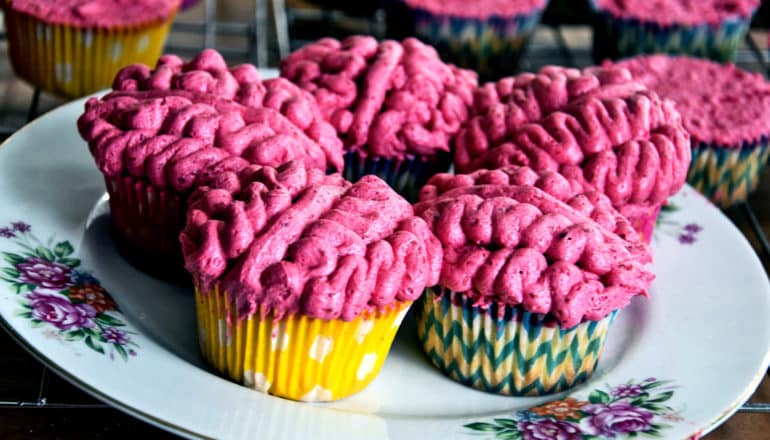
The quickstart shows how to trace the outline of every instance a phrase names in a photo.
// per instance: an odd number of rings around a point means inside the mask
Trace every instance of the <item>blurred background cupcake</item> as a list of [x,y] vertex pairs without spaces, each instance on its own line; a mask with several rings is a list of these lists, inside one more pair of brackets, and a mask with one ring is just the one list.
[[760,4],[761,0],[666,0],[644,1],[622,0],[589,0],[594,11],[593,51],[595,61],[599,62],[605,59],[616,59],[641,54],[662,53],[691,55],[721,61],[733,60],[736,52],[748,31],[752,17]]
[[521,57],[531,36],[540,22],[541,16],[549,0],[486,0],[482,1],[452,0],[404,0],[405,4],[411,9],[415,35],[423,41],[436,47],[442,58],[457,65],[477,71],[482,79],[494,79],[516,71]]
[[732,65],[722,65],[715,62],[684,56],[653,55],[636,57],[617,64],[629,69],[636,80],[640,81],[663,97],[674,101],[692,141],[692,159],[687,178],[688,183],[700,191],[715,203],[724,208],[743,202],[757,187],[762,170],[770,154],[770,83],[757,73],[751,73]]
[[180,0],[2,0],[11,64],[17,75],[45,91],[67,98],[79,97],[108,87],[118,70],[125,65],[137,62],[152,64],[160,55],[171,24],[180,5]]

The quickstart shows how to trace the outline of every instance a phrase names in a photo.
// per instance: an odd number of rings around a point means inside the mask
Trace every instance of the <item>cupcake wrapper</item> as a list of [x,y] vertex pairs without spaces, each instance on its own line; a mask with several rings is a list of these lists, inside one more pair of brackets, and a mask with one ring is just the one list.
[[159,23],[152,23],[141,26],[110,29],[84,29],[63,25],[48,24],[26,14],[17,12],[8,7],[4,10],[10,60],[15,73],[33,85],[53,94],[69,98],[80,97],[109,87],[120,68],[132,63],[154,65],[160,55],[173,18]]
[[240,319],[232,308],[227,293],[215,289],[205,293],[196,288],[196,303],[200,344],[204,358],[219,372],[250,388],[285,398],[304,401],[331,401],[349,396],[365,388],[379,373],[401,322],[412,302],[401,303],[387,311],[364,315],[352,321],[314,319],[303,315],[290,315],[277,320],[271,315],[263,318],[257,313],[245,319]]
[[486,310],[473,305],[471,300],[460,294],[446,290],[436,292],[428,288],[417,310],[418,335],[425,352],[433,364],[455,381],[484,391],[506,395],[533,396],[563,391],[585,381],[593,373],[603,348],[607,332],[617,312],[612,313],[600,321],[587,321],[565,331],[553,319],[545,315],[526,312],[520,307],[493,304]]
[[671,25],[664,26],[651,22],[620,18],[599,9],[594,0],[590,2],[594,11],[594,60],[600,62],[606,59],[617,59],[640,54],[662,53],[691,55],[723,62],[733,60],[737,50],[741,45],[750,26],[751,19],[744,19],[737,17],[724,20],[718,27],[707,24],[693,26]]
[[355,152],[349,152],[344,157],[345,161],[343,175],[346,180],[356,182],[364,176],[372,174],[376,175],[385,181],[397,192],[411,202],[416,202],[420,190],[431,176],[448,170],[451,158],[448,154],[442,153],[432,158],[416,157],[402,159],[362,157]]
[[180,195],[168,191],[155,189],[145,181],[128,176],[104,177],[108,192],[113,230],[119,249],[135,266],[158,277],[169,279],[188,279],[184,271],[179,236],[184,223],[186,203]]
[[652,240],[655,226],[663,204],[658,204],[642,209],[638,210],[632,214],[626,215],[633,228],[639,233],[641,238],[645,243],[650,244]]
[[487,19],[466,18],[432,13],[426,10],[416,8],[412,10],[414,22],[414,31],[417,37],[435,47],[444,60],[477,71],[483,79],[494,79],[516,72],[522,54],[529,39],[540,22],[543,10],[536,10],[529,14],[522,14],[512,17],[493,16]]
[[687,182],[716,204],[724,208],[746,201],[748,197],[757,187],[764,166],[768,159],[770,142],[766,137],[757,142],[736,147],[717,146],[701,143],[692,148],[692,159],[688,173]]

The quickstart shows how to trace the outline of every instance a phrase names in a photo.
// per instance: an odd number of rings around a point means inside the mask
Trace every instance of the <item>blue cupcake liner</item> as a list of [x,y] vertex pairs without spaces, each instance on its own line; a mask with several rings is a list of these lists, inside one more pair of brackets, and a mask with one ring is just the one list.
[[485,19],[459,17],[442,14],[436,14],[420,8],[415,8],[411,10],[414,23],[414,33],[418,38],[435,47],[443,59],[456,65],[474,70],[484,79],[496,79],[516,72],[519,62],[528,42],[541,20],[543,9],[535,10],[528,14],[521,14],[511,17],[492,16]]
[[607,334],[618,311],[614,311],[599,321],[585,321],[569,329],[562,329],[554,319],[547,315],[527,312],[520,306],[493,304],[488,308],[482,308],[474,304],[472,299],[446,289],[427,289],[422,299],[416,304],[418,337],[424,351],[432,364],[452,379],[465,385],[488,392],[507,395],[531,396],[548,394],[563,391],[584,382],[594,371],[603,349]]
[[739,146],[730,147],[705,143],[694,144],[692,151],[692,158],[687,178],[688,183],[720,207],[726,208],[746,201],[748,197],[757,187],[764,167],[770,155],[770,139],[764,137],[754,142],[745,142]]
[[403,159],[375,157],[364,157],[355,152],[347,152],[344,157],[344,163],[343,178],[354,183],[366,175],[376,175],[385,181],[397,192],[411,202],[416,202],[420,191],[430,177],[438,173],[445,172],[449,169],[451,158],[448,153],[441,153],[433,157],[407,157]]
[[620,18],[600,9],[594,0],[589,1],[594,12],[593,51],[594,61],[600,62],[606,59],[618,59],[643,54],[662,53],[688,55],[715,60],[721,62],[732,61],[750,26],[751,18],[731,17],[724,20],[717,26],[706,24],[688,26],[676,24],[666,25],[635,19]]

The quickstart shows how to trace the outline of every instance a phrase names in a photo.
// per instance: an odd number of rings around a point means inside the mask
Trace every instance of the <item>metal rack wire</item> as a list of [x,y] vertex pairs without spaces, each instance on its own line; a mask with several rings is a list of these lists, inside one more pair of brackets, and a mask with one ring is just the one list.
[[[271,48],[279,58],[288,53],[293,46],[301,45],[304,41],[289,39],[289,25],[296,20],[318,19],[324,22],[323,28],[341,15],[337,13],[287,10],[284,0],[255,0],[254,18],[250,23],[217,21],[216,0],[205,0],[203,21],[177,21],[173,27],[167,51],[181,53],[193,53],[204,47],[215,47],[229,59],[248,60],[262,67],[268,66]],[[88,410],[109,408],[109,406],[85,395],[75,401],[50,398],[51,383],[63,380],[49,373],[47,368],[42,365],[39,380],[29,386],[36,387],[35,397],[4,400],[0,399],[0,408],[49,409],[65,409]],[[563,27],[550,26],[543,29],[546,34],[551,33],[552,45],[530,47],[530,56],[545,62],[574,66],[579,64],[576,60],[588,58],[591,47],[571,47]],[[770,243],[751,204],[746,203],[727,212],[734,219],[742,215],[760,246],[760,255],[770,268]],[[739,52],[737,62],[757,65],[765,75],[770,76],[770,61],[749,34],[744,47]],[[369,17],[365,17],[369,32],[379,36],[384,36],[384,20],[380,10]],[[31,121],[39,114],[41,94],[40,89],[35,89],[30,98],[26,121]],[[770,403],[745,403],[738,411],[745,413],[770,413]],[[221,37],[236,37],[246,42],[239,48],[216,44]],[[176,42],[174,36],[192,34],[201,41],[197,44],[185,44]],[[0,126],[0,141],[14,132],[20,127]],[[276,38],[271,41],[268,34],[272,27]],[[0,32],[0,43],[5,39],[4,32]],[[274,43],[274,48],[270,47],[269,41]]]

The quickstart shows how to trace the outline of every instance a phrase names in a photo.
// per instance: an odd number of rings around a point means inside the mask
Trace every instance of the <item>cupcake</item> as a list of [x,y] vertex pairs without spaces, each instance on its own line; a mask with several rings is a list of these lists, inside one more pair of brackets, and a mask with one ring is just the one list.
[[673,104],[650,91],[641,83],[632,79],[629,70],[615,67],[591,68],[582,71],[550,66],[535,74],[528,73],[487,84],[475,92],[473,115],[457,139],[454,165],[458,172],[465,173],[478,169],[493,169],[510,164],[528,166],[538,171],[552,170],[580,182],[584,187],[607,195],[615,208],[628,218],[646,241],[650,241],[659,210],[668,197],[678,192],[684,183],[690,161],[689,137]]
[[673,57],[657,55],[634,58],[619,64],[631,71],[635,78],[662,96],[675,102],[684,124],[692,139],[692,161],[687,178],[688,182],[714,202],[724,208],[746,201],[749,194],[757,187],[762,169],[768,159],[770,132],[770,83],[759,74],[747,72],[733,65],[722,65],[710,61],[686,57]]
[[[530,185],[510,185],[498,177],[493,184],[471,177],[457,185],[446,183],[434,189],[430,180],[415,208],[416,214],[425,220],[440,242],[445,253],[438,288],[428,288],[417,309],[418,336],[429,359],[441,371],[460,383],[485,391],[507,395],[532,396],[563,391],[583,382],[592,374],[601,355],[608,331],[617,313],[636,295],[643,295],[655,276],[644,267],[650,260],[649,248],[634,234],[627,240],[545,191]],[[613,229],[630,230],[623,217],[616,214]],[[577,206],[590,207],[589,198],[581,197]],[[596,205],[597,219],[603,209]]]
[[342,145],[333,128],[323,120],[312,97],[284,79],[261,81],[255,67],[247,65],[228,68],[217,52],[206,51],[186,65],[174,56],[162,57],[154,71],[144,66],[129,66],[116,76],[114,92],[101,99],[93,98],[87,102],[85,112],[78,121],[78,127],[105,178],[110,204],[114,235],[123,253],[139,267],[160,276],[184,274],[178,237],[184,222],[187,196],[195,187],[205,183],[222,171],[238,170],[252,164],[277,166],[291,160],[302,161],[306,166],[325,171],[342,169]]
[[122,67],[131,63],[152,63],[160,55],[171,24],[180,5],[180,0],[2,0],[11,64],[16,74],[36,87],[54,94],[69,98],[80,97],[108,87],[116,73]]
[[434,49],[410,37],[401,43],[389,40],[379,43],[373,37],[353,36],[342,41],[326,38],[307,45],[291,54],[281,62],[281,75],[314,95],[325,118],[335,127],[345,146],[345,178],[354,182],[368,174],[378,175],[400,193],[412,201],[417,193],[431,175],[448,169],[453,138],[467,118],[473,90],[477,84],[475,73],[442,63]]
[[528,42],[538,25],[549,0],[490,0],[479,1],[451,0],[403,0],[412,12],[415,36],[435,47],[443,58],[460,66],[478,71],[482,78],[495,79],[515,72]]
[[338,174],[328,175],[294,161],[278,168],[251,166],[239,172],[220,173],[210,186],[199,187],[190,197],[187,223],[180,237],[186,266],[194,278],[200,340],[204,358],[220,372],[245,386],[281,397],[305,401],[331,401],[351,395],[366,387],[377,376],[403,317],[413,301],[421,295],[425,287],[436,283],[441,267],[442,249],[424,221],[414,216],[412,206],[376,176],[365,176],[353,185]]
[[738,48],[746,36],[753,16],[762,0],[668,0],[646,1],[606,0],[590,0],[594,13],[594,59],[598,61],[622,58],[639,54],[663,53],[691,55],[721,61],[728,61],[733,59]]

